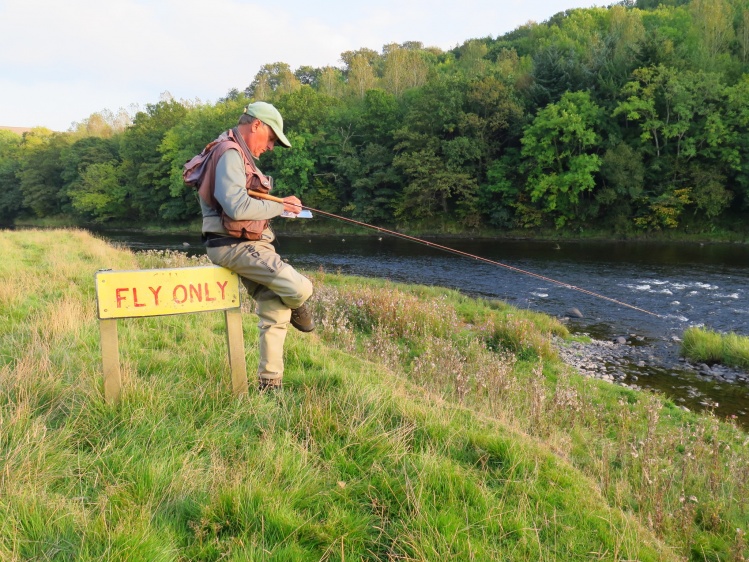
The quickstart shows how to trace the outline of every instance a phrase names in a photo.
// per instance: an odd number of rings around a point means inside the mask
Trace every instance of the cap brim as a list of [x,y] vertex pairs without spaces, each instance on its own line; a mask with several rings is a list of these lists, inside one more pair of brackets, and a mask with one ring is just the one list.
[[277,143],[286,148],[290,148],[291,144],[287,138],[282,131],[277,130],[272,124],[270,126],[274,133],[277,139]]

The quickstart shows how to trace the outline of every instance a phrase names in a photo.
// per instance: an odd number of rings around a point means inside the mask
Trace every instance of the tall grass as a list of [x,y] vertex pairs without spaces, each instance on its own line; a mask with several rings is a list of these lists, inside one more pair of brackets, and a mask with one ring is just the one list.
[[[719,421],[713,415],[696,415],[680,409],[670,401],[652,393],[638,392],[599,381],[582,378],[560,363],[551,344],[552,336],[568,336],[565,327],[552,318],[493,303],[474,300],[448,290],[403,285],[317,273],[316,313],[321,320],[323,338],[330,344],[378,361],[443,400],[466,406],[524,434],[538,437],[552,450],[596,482],[610,506],[632,514],[686,559],[745,561],[749,555],[744,538],[749,522],[749,436],[733,424]],[[401,326],[439,325],[441,319],[444,325],[432,332],[411,334]]]
[[682,355],[694,362],[718,363],[749,370],[749,337],[740,335],[732,332],[725,334],[703,328],[692,327],[687,329],[683,334],[682,349]]
[[[711,416],[690,415],[658,397],[581,378],[560,365],[549,340],[567,331],[553,319],[467,298],[451,291],[316,273],[314,307],[320,327],[313,335],[288,334],[286,383],[282,393],[232,399],[222,314],[214,313],[119,321],[124,393],[120,407],[104,404],[92,278],[96,269],[194,265],[199,261],[177,253],[129,254],[78,231],[1,232],[0,319],[0,560],[680,560],[745,560],[749,471],[745,433]],[[255,321],[248,314],[244,326],[249,366],[257,361]]]

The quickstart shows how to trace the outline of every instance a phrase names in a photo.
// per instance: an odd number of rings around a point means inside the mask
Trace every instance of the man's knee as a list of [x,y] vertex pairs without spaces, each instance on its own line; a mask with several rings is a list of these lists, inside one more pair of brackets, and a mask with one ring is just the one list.
[[313,286],[310,280],[303,276],[299,275],[297,280],[294,284],[294,290],[289,292],[289,294],[285,295],[282,299],[285,305],[292,309],[300,308],[313,294]]
[[311,297],[313,293],[313,286],[311,281],[307,277],[302,277],[303,281],[300,292],[299,299],[304,303]]

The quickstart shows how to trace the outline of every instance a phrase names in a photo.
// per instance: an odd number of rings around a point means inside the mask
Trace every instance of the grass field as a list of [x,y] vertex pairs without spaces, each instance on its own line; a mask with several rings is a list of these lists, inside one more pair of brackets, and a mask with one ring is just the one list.
[[[77,230],[0,232],[0,517],[0,560],[700,560],[743,561],[749,557],[745,536],[749,520],[749,436],[729,422],[686,412],[664,398],[580,377],[558,361],[550,337],[568,335],[555,319],[514,309],[502,303],[478,301],[448,290],[352,278],[323,272],[311,273],[316,289],[313,304],[319,327],[314,334],[289,333],[284,391],[232,398],[223,314],[209,313],[119,321],[119,343],[125,393],[118,407],[104,404],[93,276],[101,268],[124,269],[196,265],[198,261],[177,253],[132,254]],[[249,373],[257,361],[255,321],[246,298],[244,327]]]

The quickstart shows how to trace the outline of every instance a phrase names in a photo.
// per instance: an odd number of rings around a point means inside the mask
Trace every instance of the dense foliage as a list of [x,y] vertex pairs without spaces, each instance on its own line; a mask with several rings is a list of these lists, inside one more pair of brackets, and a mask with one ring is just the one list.
[[144,222],[183,222],[199,216],[197,198],[181,181],[181,165],[223,130],[233,126],[248,100],[270,100],[282,111],[293,148],[265,155],[262,168],[276,177],[278,194],[296,194],[311,206],[369,222],[434,229],[602,228],[621,233],[670,229],[698,231],[742,223],[749,205],[749,0],[625,1],[607,8],[578,9],[560,13],[541,23],[529,23],[501,37],[470,40],[448,52],[413,42],[385,45],[380,53],[366,48],[341,54],[342,67],[302,67],[294,71],[283,61],[265,65],[244,91],[233,90],[215,104],[184,102],[166,98],[140,112],[123,128],[121,117],[93,115],[64,134],[36,128],[20,137],[0,130],[0,220],[67,215],[85,221],[136,220]]

